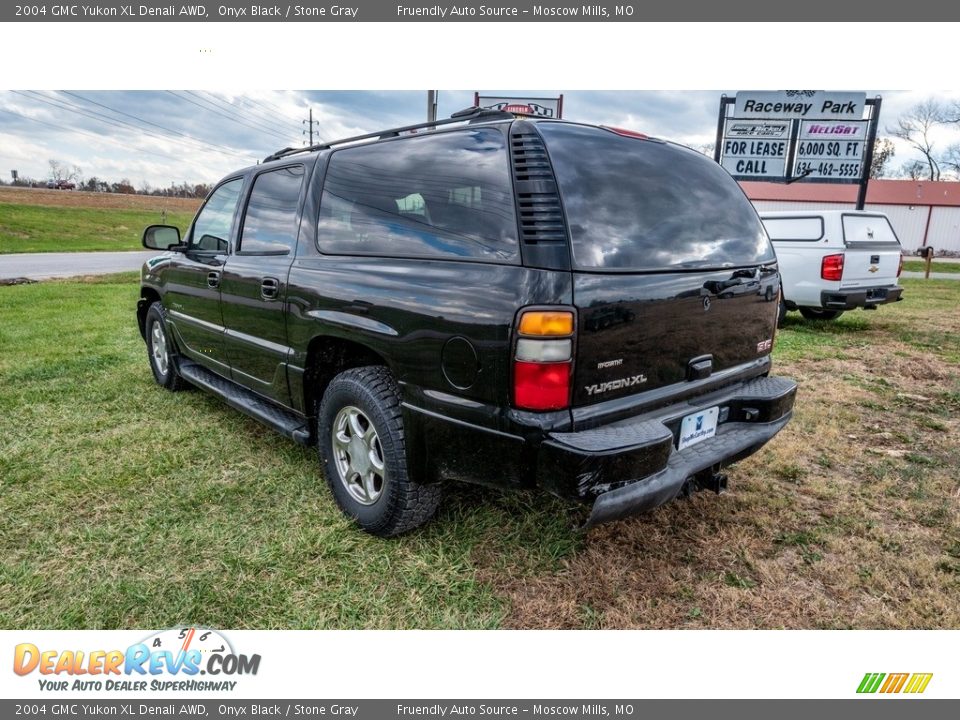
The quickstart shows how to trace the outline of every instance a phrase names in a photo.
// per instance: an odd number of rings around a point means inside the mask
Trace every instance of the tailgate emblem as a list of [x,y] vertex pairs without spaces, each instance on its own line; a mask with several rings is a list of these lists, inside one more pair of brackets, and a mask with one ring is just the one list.
[[878,272],[879,268],[877,265],[871,265],[868,269],[869,272],[874,273]]
[[590,395],[600,394],[612,390],[616,390],[642,384],[647,382],[646,376],[642,374],[638,374],[633,376],[591,385],[585,386],[586,392]]

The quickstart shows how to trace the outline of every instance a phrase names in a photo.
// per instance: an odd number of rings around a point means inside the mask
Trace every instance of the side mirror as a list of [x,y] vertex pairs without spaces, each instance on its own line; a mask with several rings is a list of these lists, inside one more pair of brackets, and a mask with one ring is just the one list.
[[167,251],[165,250],[176,249],[180,244],[180,232],[177,227],[165,225],[152,225],[145,228],[142,238],[142,242],[143,246],[149,249]]

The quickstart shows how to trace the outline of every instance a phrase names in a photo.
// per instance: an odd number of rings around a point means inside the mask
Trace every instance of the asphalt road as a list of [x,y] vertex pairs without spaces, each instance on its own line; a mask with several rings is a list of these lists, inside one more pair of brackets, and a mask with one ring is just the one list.
[[130,251],[126,252],[35,253],[25,254],[0,254],[0,281],[16,278],[27,278],[33,280],[68,277],[80,275],[94,275],[135,270],[139,270],[145,260],[158,254],[156,251]]

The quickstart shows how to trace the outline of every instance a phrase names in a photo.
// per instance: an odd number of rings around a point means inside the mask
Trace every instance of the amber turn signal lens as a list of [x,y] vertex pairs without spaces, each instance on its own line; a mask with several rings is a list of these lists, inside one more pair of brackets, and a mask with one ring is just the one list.
[[519,330],[521,335],[544,336],[564,336],[573,334],[573,313],[569,312],[543,311],[531,311],[523,314],[520,319]]

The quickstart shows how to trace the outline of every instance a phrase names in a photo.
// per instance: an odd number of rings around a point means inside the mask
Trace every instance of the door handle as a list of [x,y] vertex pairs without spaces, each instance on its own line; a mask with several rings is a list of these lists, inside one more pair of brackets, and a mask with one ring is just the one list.
[[219,287],[220,281],[220,271],[212,271],[208,272],[207,279],[207,284],[209,288],[215,289]]
[[279,279],[271,277],[262,278],[261,285],[261,295],[263,299],[272,300],[277,298],[279,293]]

